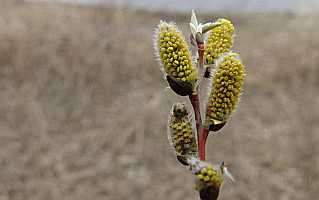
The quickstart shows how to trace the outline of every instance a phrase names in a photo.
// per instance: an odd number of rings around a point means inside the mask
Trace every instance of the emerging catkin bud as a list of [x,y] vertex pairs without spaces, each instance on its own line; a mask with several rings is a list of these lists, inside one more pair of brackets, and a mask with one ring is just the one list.
[[213,167],[211,164],[201,161],[195,158],[188,159],[188,161],[189,165],[192,172],[196,177],[196,189],[200,192],[200,196],[202,200],[216,200],[218,197],[220,188],[223,182],[224,178],[221,170],[218,168]]
[[[189,51],[188,46],[185,39],[183,35],[173,23],[169,23],[161,21],[155,33],[155,42],[154,46],[157,53],[157,55],[160,59],[161,63],[164,67],[164,71],[166,75],[170,77],[168,80],[171,87],[175,92],[182,95],[184,92],[183,91],[179,92],[179,90],[183,90],[185,86],[188,94],[195,86],[197,81],[197,68],[193,65],[191,55]],[[172,84],[172,81],[177,81],[179,84]]]
[[187,165],[186,160],[187,156],[196,156],[197,154],[197,147],[196,140],[191,121],[185,104],[179,103],[177,103],[173,105],[171,113],[170,112],[170,117],[168,126],[169,138],[171,142],[174,147],[178,159],[182,164]]
[[196,177],[196,189],[200,191],[202,194],[202,196],[211,196],[208,198],[204,198],[207,199],[212,199],[212,195],[217,199],[219,192],[220,187],[223,182],[223,178],[222,174],[215,169],[214,169],[212,165],[208,164],[208,165],[202,168],[197,172],[195,173]]
[[229,53],[220,57],[216,62],[216,68],[214,71],[213,76],[211,80],[211,88],[207,104],[206,116],[206,120],[205,125],[208,127],[212,125],[220,124],[227,121],[231,114],[235,109],[237,105],[239,98],[243,88],[243,84],[245,75],[245,71],[244,66],[239,58],[238,54],[233,53]]
[[219,189],[223,181],[223,177],[221,173],[218,170],[214,169],[212,165],[208,164],[195,173],[197,180],[197,189],[202,189],[208,186],[212,186]]
[[213,64],[216,59],[223,54],[230,51],[230,49],[233,45],[233,41],[234,27],[230,20],[223,19],[218,19],[217,22],[220,25],[214,28],[213,28],[208,37],[207,43],[205,48],[205,52],[204,55],[206,64]]

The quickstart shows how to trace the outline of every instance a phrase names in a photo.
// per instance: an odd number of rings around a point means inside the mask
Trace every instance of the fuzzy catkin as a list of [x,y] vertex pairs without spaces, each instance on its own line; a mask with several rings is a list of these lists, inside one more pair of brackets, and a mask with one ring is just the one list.
[[218,19],[217,22],[221,24],[220,25],[214,28],[210,33],[208,37],[206,46],[205,47],[204,58],[205,56],[205,64],[213,64],[216,59],[223,54],[230,51],[231,48],[233,44],[233,41],[234,27],[230,20],[224,19]]
[[223,177],[221,173],[213,168],[212,165],[208,164],[208,165],[202,168],[197,172],[195,173],[197,180],[196,188],[199,190],[200,190],[205,187],[210,186],[212,186],[216,188],[217,189],[219,189],[223,181]]
[[191,120],[188,115],[188,112],[186,108],[186,105],[181,103],[177,103],[173,105],[172,111],[170,115],[169,126],[169,136],[177,154],[180,155],[184,156],[188,156],[193,155],[197,153],[197,147],[195,135],[192,127]]
[[173,23],[169,23],[161,21],[156,32],[155,39],[157,52],[162,64],[163,64],[165,73],[179,80],[190,84],[194,87],[196,83],[197,79],[197,68],[193,65],[191,55],[189,51],[188,46],[185,39],[183,35]]
[[209,95],[206,113],[206,125],[216,124],[216,121],[221,122],[225,122],[229,118],[231,114],[235,109],[238,103],[239,98],[243,88],[243,84],[245,75],[245,71],[244,66],[238,56],[238,54],[232,53],[228,53],[220,58],[217,62],[215,71],[211,80],[211,90]]

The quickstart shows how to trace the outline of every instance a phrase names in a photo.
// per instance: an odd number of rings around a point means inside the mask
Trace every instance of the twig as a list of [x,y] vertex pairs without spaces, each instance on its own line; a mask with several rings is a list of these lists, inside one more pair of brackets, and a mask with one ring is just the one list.
[[[205,146],[208,133],[208,129],[203,127],[202,121],[201,119],[200,104],[198,92],[198,86],[191,96],[189,96],[189,98],[193,108],[195,116],[197,134],[198,148],[200,160],[205,160]],[[197,43],[198,55],[198,67],[199,71],[203,70],[204,60],[204,45],[203,41],[197,38],[196,39]]]
[[[205,146],[208,133],[208,130],[204,128],[202,122],[199,128],[198,143],[198,147],[200,160],[205,160]],[[199,56],[198,60],[198,64],[199,70],[203,70],[204,60],[204,44],[201,37],[197,37],[199,38],[196,38],[198,51],[198,56]],[[201,115],[200,110],[199,111],[199,115]],[[198,88],[197,89],[198,91]]]
[[202,126],[201,125],[199,137],[198,139],[199,151],[199,156],[200,160],[205,160],[205,150],[206,142],[209,131],[208,129]]
[[195,116],[196,127],[197,133],[197,138],[199,138],[199,136],[200,128],[202,124],[200,108],[200,103],[199,98],[198,91],[194,91],[196,92],[193,92],[193,94],[189,96],[189,98],[193,108]]

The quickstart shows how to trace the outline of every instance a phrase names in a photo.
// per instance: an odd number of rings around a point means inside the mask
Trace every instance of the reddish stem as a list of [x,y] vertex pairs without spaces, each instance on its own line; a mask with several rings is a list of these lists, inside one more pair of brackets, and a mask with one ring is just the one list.
[[[200,160],[205,160],[205,146],[208,133],[209,132],[208,129],[204,128],[202,124],[200,108],[200,104],[198,92],[198,86],[191,96],[189,96],[190,101],[192,105],[194,111],[196,124],[197,134],[198,148]],[[198,67],[201,71],[203,69],[204,59],[204,43],[199,41],[197,41],[198,55],[199,55],[198,62]]]
[[[198,140],[198,148],[200,160],[205,160],[205,149],[206,141],[208,133],[208,131],[207,129],[203,127],[202,123],[201,122],[199,129],[197,133],[198,133],[197,142]],[[202,41],[198,40],[197,41],[198,55],[199,57],[198,62],[198,66],[200,70],[203,70],[204,60],[204,44]],[[199,116],[201,115],[199,112]]]
[[189,98],[191,103],[194,111],[195,117],[196,126],[197,134],[197,138],[199,138],[199,137],[200,128],[202,124],[201,118],[200,105],[199,96],[197,92],[196,92],[189,96]]
[[204,43],[200,42],[197,42],[198,53],[199,57],[199,67],[202,71],[203,68],[204,60]]
[[208,129],[203,127],[202,124],[201,116],[200,107],[199,97],[197,93],[193,93],[189,98],[193,108],[195,116],[196,127],[197,133],[198,148],[200,160],[205,160],[205,146],[208,133]]
[[198,145],[199,151],[199,156],[200,160],[205,160],[205,152],[206,140],[209,132],[207,128],[203,127],[201,127],[199,136],[198,141],[199,147]]

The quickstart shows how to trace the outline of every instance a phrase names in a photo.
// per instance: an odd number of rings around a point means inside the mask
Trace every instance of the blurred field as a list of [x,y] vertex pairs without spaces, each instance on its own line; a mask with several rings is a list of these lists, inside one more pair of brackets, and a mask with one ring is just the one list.
[[[85,199],[176,200],[197,199],[197,194],[193,188],[193,177],[175,161],[173,153],[169,150],[165,132],[168,112],[172,103],[179,99],[172,92],[165,90],[166,84],[154,59],[152,48],[152,31],[160,19],[175,20],[186,33],[189,16],[171,13],[151,13],[126,9],[88,8],[42,4],[24,4],[18,1],[2,1],[0,12],[0,200]],[[255,200],[300,200],[317,199],[319,195],[319,66],[319,28],[315,26],[319,16],[298,16],[291,14],[225,14],[210,13],[199,17],[206,20],[211,16],[232,18],[237,28],[235,50],[239,51],[247,69],[247,79],[240,107],[221,134],[211,135],[208,141],[208,157],[214,164],[224,159],[237,180],[236,184],[225,183],[220,199]]]

